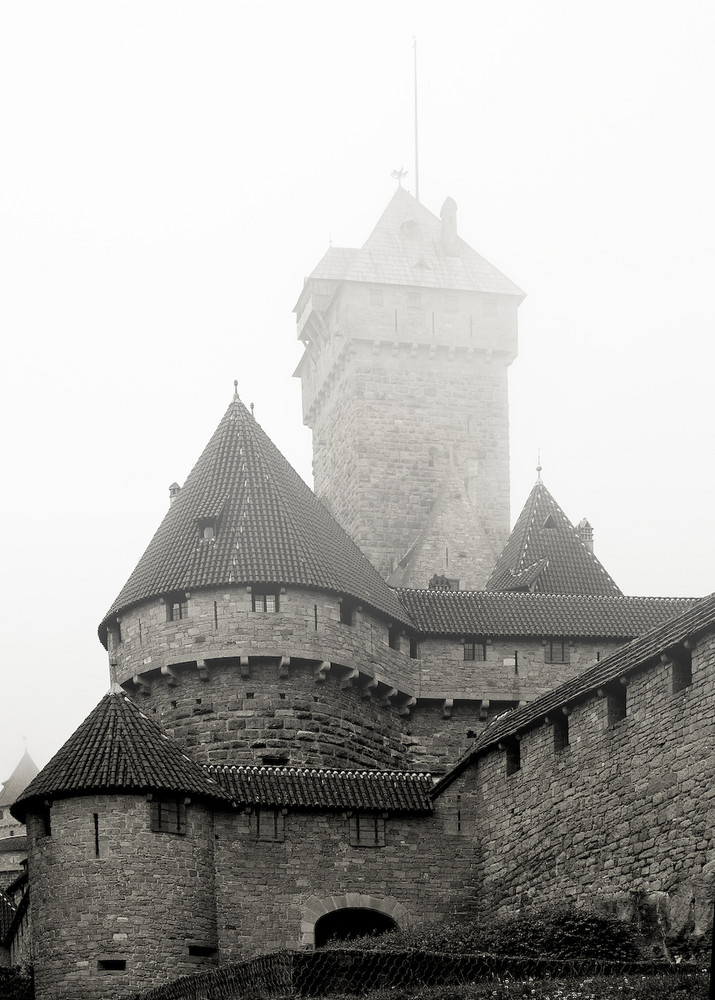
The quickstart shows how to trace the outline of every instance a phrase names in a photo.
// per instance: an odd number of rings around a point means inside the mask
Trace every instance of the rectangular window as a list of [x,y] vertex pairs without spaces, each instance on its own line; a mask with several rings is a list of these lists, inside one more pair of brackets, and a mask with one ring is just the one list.
[[97,960],[97,968],[101,971],[122,971],[126,970],[127,963],[125,959],[106,958]]
[[446,294],[446,311],[455,313],[459,311],[459,297],[455,294]]
[[482,312],[484,316],[489,316],[493,317],[497,315],[498,309],[498,301],[496,297],[485,295],[482,300]]
[[279,595],[275,592],[259,592],[252,594],[252,610],[255,612],[267,612],[271,613],[278,612],[279,608]]
[[421,308],[422,302],[421,295],[421,291],[412,291],[407,293],[407,297],[408,307],[412,309],[417,309]]
[[258,840],[273,842],[281,842],[285,840],[285,816],[281,809],[261,808],[256,810],[256,836]]
[[675,694],[692,685],[692,651],[683,649],[676,654],[671,654],[672,674],[672,693]]
[[486,660],[486,642],[475,640],[468,640],[464,642],[463,651],[463,657],[465,661],[480,661],[482,662]]
[[388,641],[390,648],[399,651],[400,649],[400,634],[399,629],[391,626],[388,630]]
[[340,604],[340,623],[351,626],[354,624],[354,605],[349,601],[343,599]]
[[370,288],[369,298],[370,300],[370,306],[374,308],[381,308],[383,305],[383,290],[380,288]]
[[188,602],[184,596],[176,595],[166,599],[167,619],[168,622],[177,621],[188,618]]
[[357,812],[350,817],[350,845],[356,847],[362,847],[377,848],[385,846],[385,818],[377,813]]
[[150,827],[152,832],[164,832],[174,834],[184,835],[186,831],[186,807],[183,799],[176,797],[156,797],[151,800],[150,807]]
[[503,658],[503,664],[505,667],[509,667],[513,668],[515,673],[519,672],[518,671],[518,651],[515,650],[513,655],[508,655]]
[[560,712],[553,717],[553,729],[554,751],[559,754],[569,746],[569,720],[568,716]]
[[611,728],[616,725],[627,716],[627,703],[626,698],[627,690],[626,685],[616,683],[606,691],[607,721],[607,727]]
[[560,638],[550,638],[545,641],[544,663],[569,663],[569,644],[567,640]]
[[419,646],[418,641],[415,637],[410,637],[409,644],[409,652],[410,658],[416,659],[419,658]]
[[505,751],[506,771],[506,775],[510,776],[520,770],[521,766],[521,745],[519,740],[515,739],[506,741],[503,747]]

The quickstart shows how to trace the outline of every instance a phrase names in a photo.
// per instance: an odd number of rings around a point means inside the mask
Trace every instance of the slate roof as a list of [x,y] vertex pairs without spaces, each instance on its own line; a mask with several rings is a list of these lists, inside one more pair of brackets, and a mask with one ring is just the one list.
[[441,220],[426,208],[405,189],[398,187],[370,236],[360,249],[330,248],[308,279],[326,279],[476,291],[525,297],[523,291],[459,237],[453,250],[449,254],[443,245]]
[[[229,584],[282,584],[313,587],[351,596],[398,621],[405,621],[405,612],[394,593],[317,497],[294,471],[236,395],[139,562],[99,628],[104,642],[107,620],[137,602],[168,593]],[[217,518],[216,537],[210,540],[199,539],[199,521]]]
[[175,743],[124,694],[114,693],[105,696],[69,739],[24,791],[11,810],[12,814],[23,823],[33,800],[53,799],[94,793],[165,792],[184,794],[207,799],[226,801],[225,794],[200,766],[188,758]]
[[334,810],[357,809],[405,814],[428,813],[432,810],[430,792],[433,782],[428,773],[367,770],[340,770],[259,766],[221,767],[208,766],[206,772],[224,788],[236,805],[281,807],[308,810]]
[[27,849],[27,837],[23,835],[24,836],[4,837],[0,842],[0,854],[25,853]]
[[487,591],[503,591],[526,590],[536,593],[621,596],[621,592],[594,554],[586,546],[569,520],[541,481],[539,480],[533,488],[486,586]]
[[404,590],[397,591],[417,630],[427,634],[494,637],[529,637],[568,636],[576,638],[630,639],[663,622],[670,620],[693,605],[696,599],[633,597],[615,597],[472,591]]
[[541,722],[545,716],[564,706],[574,703],[636,670],[644,667],[664,653],[672,650],[687,639],[697,638],[701,634],[715,627],[715,593],[696,602],[682,614],[636,638],[610,656],[556,688],[522,707],[498,717],[486,727],[456,766],[435,785],[433,795],[437,795],[475,758],[500,742]]
[[34,778],[38,773],[39,769],[26,750],[10,776],[3,784],[0,794],[0,807],[10,806],[20,795],[25,788]]

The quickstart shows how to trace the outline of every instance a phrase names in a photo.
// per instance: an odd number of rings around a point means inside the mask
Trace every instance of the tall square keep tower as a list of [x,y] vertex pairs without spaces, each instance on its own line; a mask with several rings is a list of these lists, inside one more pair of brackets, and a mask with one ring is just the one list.
[[296,308],[299,337],[306,349],[295,373],[301,379],[304,421],[313,431],[313,468],[317,493],[384,577],[397,586],[424,587],[436,576],[461,589],[482,589],[501,552],[509,533],[509,454],[507,371],[517,352],[517,310],[524,292],[458,237],[456,203],[448,197],[438,218],[400,186],[365,244],[359,250],[331,247],[306,281]]

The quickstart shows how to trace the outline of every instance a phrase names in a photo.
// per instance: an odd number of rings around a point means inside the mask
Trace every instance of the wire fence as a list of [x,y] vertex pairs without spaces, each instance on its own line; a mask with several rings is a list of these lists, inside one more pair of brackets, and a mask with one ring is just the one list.
[[278,952],[202,974],[186,977],[154,990],[134,995],[131,1000],[265,1000],[306,997],[323,997],[332,994],[361,995],[372,991],[472,984],[506,977],[514,979],[541,978],[568,979],[576,977],[614,975],[645,975],[687,972],[687,967],[658,962],[615,962],[595,959],[573,960],[546,958],[512,958],[483,954],[453,955],[413,951],[396,953],[371,951],[329,949],[316,952]]

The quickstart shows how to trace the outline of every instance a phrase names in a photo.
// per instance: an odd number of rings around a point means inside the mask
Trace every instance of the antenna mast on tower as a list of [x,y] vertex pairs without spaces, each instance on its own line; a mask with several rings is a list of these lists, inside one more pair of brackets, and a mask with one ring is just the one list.
[[415,197],[419,202],[419,168],[418,145],[418,115],[417,92],[417,43],[416,36],[413,36],[413,51],[414,73],[414,128],[415,150]]

